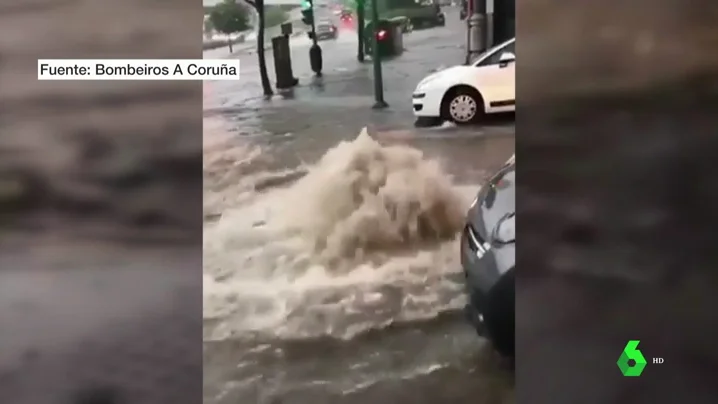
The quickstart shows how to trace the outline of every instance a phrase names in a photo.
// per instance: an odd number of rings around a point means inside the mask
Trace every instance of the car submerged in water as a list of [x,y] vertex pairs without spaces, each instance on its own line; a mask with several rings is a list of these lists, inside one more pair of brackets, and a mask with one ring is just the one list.
[[466,225],[461,236],[461,262],[465,276],[468,302],[465,308],[466,316],[479,335],[488,339],[499,353],[507,357],[514,357],[515,299],[515,236],[516,163],[514,154],[505,164],[480,190],[468,212]]

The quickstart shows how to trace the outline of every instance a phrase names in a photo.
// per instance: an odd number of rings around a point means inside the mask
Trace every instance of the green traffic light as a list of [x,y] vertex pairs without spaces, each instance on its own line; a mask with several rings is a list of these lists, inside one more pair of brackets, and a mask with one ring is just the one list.
[[310,0],[303,0],[301,4],[301,8],[304,10],[309,9],[312,7],[312,4]]

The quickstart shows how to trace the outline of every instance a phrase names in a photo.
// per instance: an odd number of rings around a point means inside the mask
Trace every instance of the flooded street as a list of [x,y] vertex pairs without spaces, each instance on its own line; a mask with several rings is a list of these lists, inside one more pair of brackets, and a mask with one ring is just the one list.
[[241,53],[242,77],[239,82],[205,82],[204,173],[204,309],[205,403],[364,403],[374,400],[395,403],[435,403],[441,400],[464,403],[512,403],[512,377],[504,365],[463,320],[461,312],[464,302],[457,244],[453,237],[463,224],[465,212],[482,182],[514,152],[513,123],[497,122],[485,127],[414,129],[409,96],[415,84],[432,69],[463,61],[463,30],[457,16],[448,13],[449,27],[414,32],[405,37],[406,54],[384,64],[385,94],[390,110],[372,111],[371,65],[355,62],[356,43],[351,35],[321,43],[325,57],[324,78],[312,79],[305,45],[293,43],[293,66],[302,86],[267,101],[262,100],[255,55]]

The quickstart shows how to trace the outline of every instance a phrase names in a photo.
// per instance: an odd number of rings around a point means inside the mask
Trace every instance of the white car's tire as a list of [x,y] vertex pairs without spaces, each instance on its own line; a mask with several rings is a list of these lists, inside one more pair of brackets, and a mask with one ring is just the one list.
[[484,116],[485,110],[483,98],[477,90],[469,86],[460,86],[452,88],[448,91],[443,98],[441,108],[442,119],[453,122],[459,125],[476,123]]

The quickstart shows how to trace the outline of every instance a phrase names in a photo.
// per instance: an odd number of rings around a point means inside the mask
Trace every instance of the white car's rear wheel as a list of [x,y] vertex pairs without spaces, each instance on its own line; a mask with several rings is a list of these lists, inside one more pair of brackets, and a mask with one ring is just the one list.
[[478,92],[474,88],[463,86],[452,90],[445,95],[442,104],[442,118],[458,124],[467,124],[477,122],[484,113],[484,109],[483,100]]

